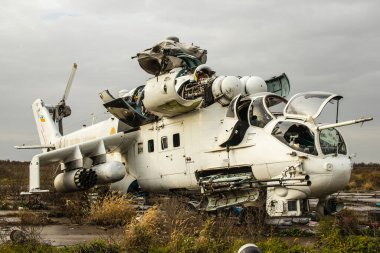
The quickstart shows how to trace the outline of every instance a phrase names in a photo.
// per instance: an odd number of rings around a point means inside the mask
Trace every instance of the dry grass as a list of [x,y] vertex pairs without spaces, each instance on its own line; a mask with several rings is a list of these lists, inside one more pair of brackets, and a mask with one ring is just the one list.
[[88,215],[88,221],[93,224],[114,227],[119,226],[123,226],[131,221],[136,215],[136,211],[134,207],[135,202],[132,197],[126,197],[122,195],[110,195],[105,197],[101,200],[91,205]]
[[354,164],[354,169],[353,169],[350,181],[347,187],[347,190],[363,191],[367,191],[380,190],[380,165],[378,164],[365,164],[361,163],[359,164]]
[[375,186],[373,182],[365,182],[362,186],[362,188],[366,191],[371,191],[375,189]]
[[140,220],[134,220],[129,224],[126,227],[125,235],[126,239],[125,243],[126,245],[127,252],[131,251],[134,252],[148,252],[152,245],[161,244],[162,238],[159,233],[164,231],[162,229],[162,224],[165,222],[163,218],[163,214],[156,206],[151,208],[142,216]]
[[248,233],[248,229],[255,229],[255,231],[260,231],[258,223],[256,229],[252,223],[239,223],[239,219],[227,213],[218,213],[214,214],[200,213],[189,208],[186,203],[186,199],[176,198],[165,199],[149,210],[142,216],[140,220],[135,220],[126,226],[125,239],[125,247],[127,252],[148,252],[152,251],[157,252],[231,252],[231,249],[235,249],[236,238],[244,238],[252,240],[252,233]]
[[358,219],[357,215],[354,211],[345,209],[336,214],[335,224],[338,229],[339,227],[340,232],[344,235],[349,235],[358,234],[360,230],[359,229],[359,225],[360,223]]
[[20,221],[21,225],[39,226],[46,225],[50,222],[49,221],[47,213],[41,212],[23,211],[19,213]]
[[47,213],[43,212],[35,212],[26,210],[19,213],[18,215],[20,218],[20,224],[18,227],[18,235],[14,238],[15,242],[22,243],[27,243],[34,246],[40,245],[42,241],[41,237],[41,233],[44,225],[46,225],[50,223]]
[[66,200],[66,202],[62,207],[63,213],[65,217],[69,218],[72,223],[77,224],[81,224],[84,222],[88,212],[88,206],[82,204],[86,202],[80,202],[77,200]]

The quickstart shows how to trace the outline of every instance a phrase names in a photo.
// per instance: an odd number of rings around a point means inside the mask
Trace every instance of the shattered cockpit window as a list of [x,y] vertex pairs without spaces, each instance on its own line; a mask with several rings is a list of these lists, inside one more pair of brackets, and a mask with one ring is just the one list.
[[314,155],[318,155],[315,145],[314,136],[313,132],[309,130],[307,126],[297,123],[291,122],[280,122],[273,128],[272,135],[293,149],[302,152]]
[[343,140],[343,139],[337,130],[333,128],[327,128],[329,129],[325,129],[321,130],[319,140],[320,138],[320,143],[323,154],[327,155],[328,154],[341,154],[346,155],[347,153],[346,146]]

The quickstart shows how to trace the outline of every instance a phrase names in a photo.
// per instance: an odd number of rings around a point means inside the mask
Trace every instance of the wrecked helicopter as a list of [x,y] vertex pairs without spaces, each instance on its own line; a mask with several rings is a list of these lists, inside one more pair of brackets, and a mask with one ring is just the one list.
[[132,90],[122,90],[114,97],[107,89],[99,94],[104,106],[112,115],[106,120],[67,134],[63,134],[62,120],[72,113],[66,102],[77,66],[74,66],[62,100],[55,106],[49,105],[40,99],[35,100],[32,105],[41,145],[17,147],[42,149],[42,153],[36,155],[31,159],[29,191],[22,194],[36,194],[48,191],[40,188],[40,165],[60,163],[62,172],[55,177],[54,186],[58,192],[69,192],[86,190],[100,184],[111,184],[111,189],[126,192],[187,192],[199,197],[195,205],[199,210],[212,211],[237,205],[248,206],[257,201],[264,188],[266,192],[266,211],[270,217],[301,216],[309,211],[308,198],[319,198],[317,209],[321,213],[336,211],[336,203],[330,200],[329,195],[343,189],[350,179],[352,163],[345,140],[336,128],[371,120],[367,118],[342,122],[318,123],[317,118],[327,104],[339,105],[342,95],[317,91],[297,94],[287,100],[291,87],[286,73],[266,80],[256,76],[232,76],[216,75],[215,71],[207,65],[207,51],[197,46],[180,42],[177,37],[169,37],[156,45],[136,55],[141,68],[153,76],[144,84]]

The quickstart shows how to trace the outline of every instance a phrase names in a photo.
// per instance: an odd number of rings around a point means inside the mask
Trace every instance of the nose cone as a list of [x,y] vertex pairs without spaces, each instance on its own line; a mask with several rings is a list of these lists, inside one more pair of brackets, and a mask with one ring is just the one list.
[[344,189],[347,185],[349,181],[351,176],[352,166],[352,162],[348,157],[344,156],[338,156],[336,157],[318,158],[310,163],[306,170],[310,177],[311,183],[310,189],[311,191],[311,197],[319,197],[328,195]]

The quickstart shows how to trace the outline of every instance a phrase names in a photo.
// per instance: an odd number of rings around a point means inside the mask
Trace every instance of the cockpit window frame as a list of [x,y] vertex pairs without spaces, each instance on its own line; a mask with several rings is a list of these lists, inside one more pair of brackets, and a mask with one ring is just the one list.
[[[319,152],[322,156],[326,157],[331,156],[335,156],[340,155],[347,156],[349,153],[347,145],[340,131],[336,128],[328,128],[321,130],[317,131],[316,141],[317,141]],[[342,141],[345,152],[341,153],[340,150],[336,149],[335,152],[332,152],[326,153],[322,147],[321,142],[321,132],[329,129],[334,129],[339,135],[341,141]]]
[[277,95],[271,94],[264,96],[263,99],[264,102],[263,103],[264,107],[269,114],[274,118],[276,118],[280,115],[274,115],[269,109],[269,107],[267,107],[267,101],[268,97],[274,97],[278,98],[284,102],[285,103],[285,107],[287,106],[288,102],[285,98]]
[[[290,148],[295,151],[300,152],[304,154],[309,155],[316,157],[321,156],[319,155],[323,154],[320,149],[319,138],[319,133],[317,133],[307,124],[297,121],[279,120],[281,121],[276,122],[276,123],[271,132],[271,135],[279,141],[284,145]],[[284,124],[282,123],[288,124],[292,124],[291,126],[287,128],[287,130],[284,134],[289,131],[290,128],[296,125],[297,125],[297,128],[301,126],[302,127],[306,128],[311,135],[313,140],[313,147],[312,151],[308,152],[305,152],[306,148],[305,147],[303,151],[301,148],[302,148],[301,143],[300,141],[296,142],[298,146],[294,145],[295,143],[292,144],[292,141],[288,142],[284,136],[279,137],[274,134],[275,128],[280,124]],[[297,138],[301,138],[298,135]],[[303,140],[307,140],[306,138]],[[310,149],[310,147],[307,148]]]
[[241,99],[241,94],[239,94],[239,95],[233,98],[228,107],[226,113],[225,117],[230,118],[238,119],[237,109],[237,105]]
[[[281,115],[276,115],[271,112],[267,104],[268,99],[269,97],[273,97],[277,98],[283,102],[285,103],[285,107],[288,101],[284,98],[280,96],[273,94],[268,94],[264,96],[254,97],[249,99],[251,99],[251,102],[249,106],[248,113],[247,118],[248,116],[250,126],[258,127],[263,128],[270,122],[274,119]],[[270,119],[266,119],[266,123],[265,121],[263,125],[257,125],[253,124],[251,120],[251,116],[254,105],[253,105],[257,100],[261,100],[259,104],[263,106],[262,107],[267,115],[268,117],[269,115]]]

